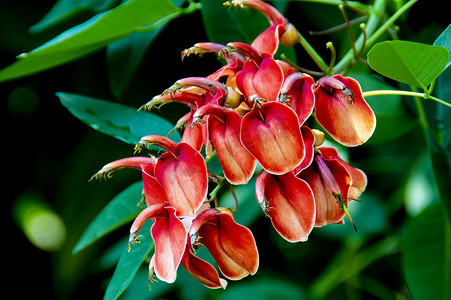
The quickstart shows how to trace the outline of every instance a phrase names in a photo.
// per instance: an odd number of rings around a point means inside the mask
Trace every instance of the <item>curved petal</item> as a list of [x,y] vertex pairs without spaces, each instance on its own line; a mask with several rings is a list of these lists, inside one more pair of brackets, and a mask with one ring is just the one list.
[[310,128],[304,125],[302,126],[301,127],[301,131],[304,142],[305,150],[305,156],[300,165],[297,166],[292,172],[296,175],[303,170],[309,166],[312,162],[314,158],[315,153],[314,152],[315,136]]
[[273,56],[278,51],[280,37],[283,33],[285,29],[285,25],[284,20],[280,19],[277,23],[271,26],[260,34],[250,45],[258,50],[262,53],[267,53]]
[[343,88],[337,88],[334,83],[330,83],[319,84],[315,91],[316,100],[315,107],[315,116],[319,124],[338,142],[347,146],[357,146],[367,141],[374,132],[376,124],[376,119],[374,113],[362,96],[362,92],[359,83],[355,80],[349,77],[343,77],[337,74],[331,77],[342,83]]
[[208,125],[209,137],[213,146],[215,149],[219,160],[224,171],[224,175],[229,182],[236,185],[247,183],[252,176],[255,170],[257,161],[242,145],[240,139],[240,132],[241,118],[236,111],[231,111],[219,106],[213,105],[206,105],[199,109],[195,114],[210,114]]
[[313,91],[313,86],[315,83],[312,77],[303,74],[298,72],[292,74],[286,78],[283,85],[281,89],[281,101],[287,101],[288,105],[295,111],[298,116],[299,120],[299,124],[301,125],[309,118],[313,111],[315,103],[315,97]]
[[215,289],[217,288],[221,288],[225,289],[227,285],[227,281],[219,277],[218,273],[214,267],[210,264],[194,255],[189,244],[187,244],[184,254],[182,258],[181,263],[186,270],[196,279],[207,287]]
[[283,83],[284,75],[281,67],[272,57],[272,56],[266,53],[262,53],[262,61],[258,67],[253,61],[246,61],[243,68],[236,76],[236,84],[238,88],[245,96],[249,102],[255,95],[256,97],[270,101],[276,101],[278,97],[280,89]]
[[175,209],[171,207],[166,207],[167,212],[166,216],[160,216],[155,218],[155,222],[151,229],[151,233],[155,246],[155,267],[154,265],[155,273],[159,279],[169,283],[175,282],[177,270],[183,255],[187,241],[187,232],[184,225],[176,215]]
[[[335,159],[329,159],[323,158],[323,160],[330,173],[333,178],[325,179],[319,169],[320,168],[316,162],[312,163],[309,167],[298,174],[299,178],[303,179],[308,183],[312,190],[315,198],[316,208],[316,217],[315,226],[324,226],[330,223],[340,223],[346,214],[342,211],[339,203],[334,195],[337,192],[333,190],[338,187],[339,193],[347,206],[348,200],[348,191],[351,184],[351,178],[345,167],[340,162]],[[331,186],[330,181],[334,181],[337,187]]]
[[268,173],[263,170],[257,178],[256,185],[256,192],[257,200],[270,218],[274,228],[283,238],[290,242],[306,241],[315,224],[316,209],[313,193],[308,184],[303,180],[298,178],[291,172],[279,176]]
[[154,167],[144,166],[143,165],[142,170],[143,188],[147,206],[150,206],[154,204],[163,203],[167,203],[167,198],[164,189],[158,181],[153,175]]
[[357,199],[363,192],[366,188],[367,182],[367,178],[364,172],[359,169],[353,167],[344,161],[339,157],[336,149],[331,147],[319,147],[323,157],[329,159],[334,159],[340,162],[346,169],[351,177],[352,184],[351,185],[348,194],[348,199]]
[[201,128],[193,124],[193,117],[195,110],[191,110],[188,114],[188,119],[183,132],[181,141],[190,144],[195,150],[200,151],[202,147],[204,139],[203,133]]
[[132,168],[136,169],[141,170],[143,165],[149,165],[152,170],[155,162],[153,158],[149,157],[142,157],[136,156],[134,157],[129,157],[121,159],[111,162],[104,166],[95,174],[91,177],[90,181],[94,179],[106,179],[112,177],[112,173],[120,169],[127,168]]
[[[246,114],[242,120],[240,134],[240,138],[243,145],[259,162],[266,171],[273,174],[283,174],[292,170],[301,163],[305,155],[305,148],[297,116],[291,108],[283,104],[276,102],[267,102]],[[264,116],[264,121],[260,117],[257,113]]]
[[182,142],[177,145],[178,155],[176,158],[172,153],[168,152],[161,155],[155,167],[155,176],[164,189],[170,206],[176,208],[178,217],[193,215],[202,204],[207,194],[208,186],[208,178],[206,165],[204,160],[200,153],[187,143]]
[[199,228],[200,242],[205,245],[217,263],[223,275],[228,278],[234,280],[238,280],[245,277],[250,274],[255,274],[258,268],[259,262],[258,252],[254,238],[251,231],[247,228],[236,223],[231,215],[227,213],[221,213],[214,209],[203,211],[193,222],[193,226]]

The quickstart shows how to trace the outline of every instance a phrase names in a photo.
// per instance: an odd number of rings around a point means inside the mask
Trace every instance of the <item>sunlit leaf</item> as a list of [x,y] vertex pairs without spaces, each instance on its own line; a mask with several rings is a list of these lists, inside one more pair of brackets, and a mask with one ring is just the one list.
[[129,252],[124,240],[124,251],[121,256],[117,265],[115,271],[104,296],[104,300],[117,299],[125,290],[129,285],[143,262],[148,256],[154,245],[151,238],[150,229],[152,222],[149,221],[144,224],[141,230],[144,234],[140,239],[140,243],[132,245]]
[[404,272],[407,285],[414,299],[420,300],[425,299],[448,299],[451,295],[451,239],[450,228],[444,213],[440,205],[436,205],[428,208],[408,223],[404,243]]
[[74,254],[80,251],[114,230],[127,223],[133,220],[141,209],[137,206],[142,196],[142,191],[143,187],[142,182],[138,182],[133,184],[115,197],[98,215],[87,228],[76,245],[73,250]]
[[32,74],[41,71],[72,61],[102,48],[112,42],[139,30],[143,27],[158,21],[178,11],[170,0],[131,0],[108,11],[98,14],[89,20],[64,32],[46,43],[30,52],[22,54],[18,56],[19,60],[0,71],[0,82]]
[[[157,115],[146,111],[138,111],[134,108],[119,104],[78,95],[66,93],[56,93],[60,99],[62,104],[75,116],[93,128],[103,133],[133,145],[137,144],[143,136],[153,134],[166,136],[173,127],[168,121]],[[181,138],[177,131],[169,136],[178,142]]]
[[368,54],[368,62],[371,68],[377,72],[387,77],[398,81],[404,83],[426,89],[440,74],[444,70],[449,58],[449,54],[446,48],[441,46],[435,46],[407,41],[387,41],[376,44]]

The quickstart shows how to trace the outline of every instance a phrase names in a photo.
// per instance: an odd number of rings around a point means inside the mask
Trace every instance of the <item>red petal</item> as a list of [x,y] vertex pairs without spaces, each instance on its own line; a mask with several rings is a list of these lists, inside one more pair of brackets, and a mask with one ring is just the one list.
[[265,170],[273,174],[283,174],[292,170],[301,163],[305,155],[305,148],[297,117],[293,110],[286,105],[276,102],[266,102],[258,110],[264,115],[265,121],[261,121],[254,110],[245,115],[242,121],[240,137],[243,145],[259,162]]
[[195,110],[191,110],[188,114],[189,114],[189,118],[185,126],[182,137],[181,141],[190,144],[195,150],[200,151],[202,147],[203,143],[203,135],[202,128],[198,126],[192,126],[194,111]]
[[161,203],[165,203],[167,200],[165,192],[163,188],[156,178],[153,175],[154,168],[152,166],[151,168],[147,167],[142,167],[143,188],[147,206],[154,204]]
[[260,98],[270,101],[274,101],[277,100],[284,78],[283,71],[277,62],[267,53],[262,54],[263,59],[258,68],[253,61],[246,61],[243,68],[236,76],[236,85],[249,101],[255,95]]
[[199,234],[202,238],[200,240],[207,248],[217,263],[223,275],[228,278],[234,280],[238,280],[245,277],[250,274],[252,275],[256,273],[259,263],[258,253],[253,235],[249,229],[236,223],[230,215],[226,213],[216,213],[217,221],[212,224],[210,222],[204,223],[200,229]]
[[315,136],[311,130],[306,126],[301,126],[301,132],[303,137],[305,149],[305,156],[303,160],[300,165],[297,166],[292,172],[296,175],[303,170],[309,166],[312,162],[314,158],[314,150]]
[[176,215],[175,209],[171,207],[166,207],[167,213],[167,217],[156,217],[155,222],[151,229],[151,234],[155,244],[155,273],[159,279],[169,283],[174,282],[177,274],[177,270],[183,255],[187,241],[187,233],[184,225]]
[[203,202],[207,194],[208,184],[208,176],[205,162],[201,154],[188,144],[182,142],[177,145],[177,149],[179,153],[176,159],[170,152],[162,154],[155,167],[155,176],[164,188],[169,204],[177,210],[177,216],[186,216],[193,215]]
[[241,119],[239,114],[235,111],[226,110],[222,107],[214,105],[208,105],[200,108],[196,113],[205,114],[211,114],[208,124],[209,136],[212,143],[217,153],[218,158],[224,171],[224,175],[229,182],[236,185],[247,183],[252,176],[256,166],[256,160],[242,145],[240,139],[240,131]]
[[216,270],[212,265],[205,261],[199,258],[192,253],[191,247],[187,244],[181,263],[186,270],[196,279],[206,286],[210,288],[226,288],[228,282],[223,279],[219,278],[218,272]]
[[323,157],[329,159],[334,159],[340,162],[346,169],[351,177],[352,183],[347,196],[351,199],[357,199],[366,188],[367,182],[367,178],[364,172],[359,169],[355,168],[351,166],[340,158],[336,149],[331,147],[320,147],[319,149],[321,152]]
[[281,98],[284,97],[288,103],[291,108],[295,111],[298,116],[300,125],[301,125],[309,118],[313,111],[315,103],[315,97],[313,91],[313,86],[315,83],[312,77],[297,72],[293,74],[286,78],[284,83],[281,89]]
[[[337,200],[333,195],[331,187],[328,186],[322,177],[315,162],[309,167],[300,173],[299,173],[298,177],[305,180],[310,186],[314,194],[316,206],[316,219],[315,226],[324,226],[330,223],[338,223],[344,218],[345,214],[341,209]],[[348,191],[351,184],[351,179],[345,167],[340,162],[335,159],[329,159],[323,158],[323,159],[333,176],[340,189],[340,193],[347,205]]]
[[263,170],[257,178],[256,185],[256,192],[257,200],[270,218],[275,230],[285,239],[291,242],[306,241],[315,224],[315,219],[316,211],[313,193],[308,184],[303,180],[298,178],[291,172],[279,176],[270,174]]
[[318,122],[335,140],[344,145],[349,146],[357,146],[367,141],[374,132],[376,124],[376,119],[373,111],[365,101],[359,84],[356,80],[348,77],[343,77],[337,74],[332,77],[342,82],[348,90],[353,93],[352,100],[338,89],[330,88],[325,88],[318,86],[315,90],[316,101],[315,108],[315,116]]
[[267,53],[273,56],[277,52],[279,44],[279,40],[280,36],[285,30],[285,25],[284,20],[280,19],[277,23],[271,26],[263,32],[252,42],[251,46],[258,50],[262,53]]

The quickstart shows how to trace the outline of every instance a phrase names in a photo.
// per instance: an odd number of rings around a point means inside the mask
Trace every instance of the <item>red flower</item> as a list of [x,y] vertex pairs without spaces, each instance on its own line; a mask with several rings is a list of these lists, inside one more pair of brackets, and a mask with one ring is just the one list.
[[282,175],[273,175],[263,170],[257,177],[256,186],[256,197],[266,215],[270,216],[274,229],[285,239],[291,242],[306,241],[315,224],[315,217],[316,213],[314,196],[312,191],[307,183],[303,180],[295,176],[292,171]]
[[279,175],[284,174],[292,170],[301,163],[305,155],[305,149],[298,118],[295,113],[290,107],[278,102],[269,102],[262,104],[256,104],[253,110],[245,115],[242,121],[240,137],[242,145],[255,157],[266,171],[270,173]]
[[325,147],[318,147],[316,151],[314,161],[309,167],[298,174],[298,177],[303,179],[309,184],[313,191],[315,197],[316,207],[316,219],[315,226],[323,226],[329,223],[338,223],[342,221],[347,212],[348,203],[359,196],[366,186],[366,175],[361,171],[352,167],[339,158],[335,148]]
[[207,194],[208,188],[208,176],[205,162],[201,154],[189,144],[182,142],[178,144],[165,137],[154,135],[150,135],[142,138],[136,146],[135,150],[140,151],[143,146],[156,145],[168,151],[162,154],[155,165],[154,175],[163,188],[170,206],[175,208],[179,217],[184,216],[192,216],[202,204]]
[[252,275],[256,273],[259,263],[259,258],[257,248],[251,231],[247,228],[236,223],[231,215],[230,210],[224,209],[221,210],[212,208],[206,210],[199,214],[193,222],[190,228],[189,235],[196,238],[196,240],[205,245],[217,263],[219,268],[224,276],[233,280],[238,280],[243,278],[250,274]]
[[315,92],[316,99],[315,108],[315,116],[318,122],[335,140],[344,145],[349,146],[357,146],[367,141],[374,132],[376,124],[376,119],[373,111],[365,101],[362,95],[362,91],[358,82],[352,78],[342,76],[337,74],[330,77],[323,77],[318,80]]
[[177,270],[185,250],[185,246],[187,241],[187,231],[182,221],[177,217],[175,208],[169,206],[165,203],[158,203],[149,206],[140,213],[136,218],[131,227],[130,232],[129,244],[137,242],[140,230],[145,221],[152,218],[154,222],[151,228],[151,233],[155,246],[155,253],[153,259],[153,265],[156,275],[159,279],[169,283],[174,282],[177,274]]
[[195,119],[199,119],[206,115],[211,116],[206,124],[208,132],[207,135],[217,153],[218,158],[224,171],[224,175],[229,182],[233,184],[246,184],[252,176],[256,166],[256,160],[242,145],[240,139],[240,131],[241,119],[239,114],[235,111],[231,110],[227,110],[223,107],[217,105],[209,104],[202,107],[196,111]]
[[291,107],[296,113],[299,119],[299,124],[302,125],[309,118],[313,111],[315,103],[315,97],[313,91],[313,87],[315,83],[312,77],[308,75],[296,72],[297,73],[293,73],[286,78],[280,91],[280,97],[279,101],[285,103]]

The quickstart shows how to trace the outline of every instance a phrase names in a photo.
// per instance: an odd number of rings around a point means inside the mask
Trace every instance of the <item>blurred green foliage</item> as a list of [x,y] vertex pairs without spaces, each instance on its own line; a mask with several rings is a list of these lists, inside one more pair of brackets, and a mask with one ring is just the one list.
[[[152,248],[150,240],[134,246],[136,261],[125,260],[129,223],[135,211],[121,211],[123,218],[100,237],[95,235],[95,223],[85,232],[95,217],[110,214],[105,206],[133,202],[137,190],[127,193],[140,178],[140,173],[125,169],[105,183],[88,182],[89,178],[106,163],[133,154],[133,142],[146,126],[153,131],[152,121],[163,118],[172,125],[186,112],[186,108],[177,104],[165,105],[147,123],[131,112],[126,119],[139,118],[135,128],[126,129],[114,122],[116,115],[112,114],[99,132],[80,107],[77,114],[74,99],[80,96],[83,100],[102,99],[117,107],[138,108],[180,78],[191,76],[207,76],[221,65],[214,55],[187,58],[181,63],[180,52],[200,41],[228,42],[233,41],[249,42],[268,24],[256,11],[223,8],[220,1],[201,1],[202,9],[190,8],[182,1],[158,1],[130,1],[122,6],[129,16],[123,25],[110,10],[120,5],[121,1],[4,1],[0,3],[0,53],[2,58],[0,74],[5,157],[8,163],[5,191],[8,236],[6,252],[12,255],[13,265],[6,284],[20,299],[39,296],[48,299],[98,299],[104,297],[110,279],[132,281],[120,299],[149,299],[161,297],[175,299],[272,299],[276,296],[291,299],[450,299],[451,251],[449,222],[450,196],[451,109],[431,101],[396,95],[367,97],[379,120],[375,134],[365,145],[343,151],[351,164],[365,171],[368,177],[368,187],[359,202],[349,208],[359,232],[354,233],[351,223],[315,228],[306,243],[290,244],[277,235],[255,201],[252,184],[235,188],[241,206],[236,215],[237,221],[250,227],[255,236],[260,255],[260,269],[254,277],[230,283],[225,291],[207,289],[180,268],[179,275],[173,286],[162,282],[152,284],[152,292],[148,290],[146,263],[138,267]],[[340,57],[350,48],[349,33],[343,30],[326,35],[309,35],[309,31],[321,31],[345,22],[337,6],[308,1],[274,2],[326,61],[330,54],[325,44],[332,40]],[[440,0],[420,1],[396,22],[399,39],[432,45],[450,23]],[[38,247],[27,229],[37,211],[46,212],[62,221],[59,226],[65,230],[64,244],[54,248]],[[410,89],[410,87],[377,74],[364,63],[358,63],[349,70],[367,92],[376,89]],[[438,77],[432,94],[450,103],[451,72],[449,68]],[[316,65],[300,46],[280,50],[306,69],[315,69]],[[114,273],[117,262],[127,263],[137,270],[136,276],[123,279],[123,273]],[[386,1],[388,14],[393,14],[405,1]],[[121,286],[109,286],[108,295],[122,294]],[[76,42],[67,41],[62,33],[67,30]],[[230,194],[225,193],[221,202],[230,203]],[[122,31],[108,31],[115,26],[125,26]],[[421,118],[419,104],[424,107],[425,117]],[[142,32],[141,26],[157,20]],[[98,116],[100,112],[91,107],[91,115]],[[442,36],[440,46],[451,40]],[[347,12],[351,18],[359,16],[351,10]],[[87,126],[73,115],[92,126]],[[214,168],[214,159],[208,167]]]

